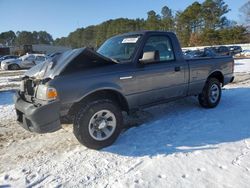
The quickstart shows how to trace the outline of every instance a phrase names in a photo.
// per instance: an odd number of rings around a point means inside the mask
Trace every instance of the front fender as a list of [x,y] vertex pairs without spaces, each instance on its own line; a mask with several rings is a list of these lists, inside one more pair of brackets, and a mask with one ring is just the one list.
[[80,101],[81,100],[87,96],[93,93],[104,90],[110,90],[120,93],[122,95],[123,95],[122,92],[122,88],[118,85],[114,83],[99,83],[97,84],[89,86],[91,87],[85,88],[80,92],[79,93],[78,98],[77,96],[77,101]]

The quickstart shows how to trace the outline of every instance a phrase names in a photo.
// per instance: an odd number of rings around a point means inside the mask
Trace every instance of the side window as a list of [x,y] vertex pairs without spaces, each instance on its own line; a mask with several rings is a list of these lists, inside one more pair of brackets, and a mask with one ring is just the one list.
[[28,59],[25,60],[33,61],[31,60],[35,60],[35,56],[32,55],[26,58]]
[[168,37],[166,36],[151,36],[153,37],[149,37],[144,47],[143,52],[158,51],[159,53],[160,62],[161,61],[169,61],[174,60],[174,55],[171,43]]
[[37,56],[36,59],[38,61],[45,61],[45,57],[43,56]]

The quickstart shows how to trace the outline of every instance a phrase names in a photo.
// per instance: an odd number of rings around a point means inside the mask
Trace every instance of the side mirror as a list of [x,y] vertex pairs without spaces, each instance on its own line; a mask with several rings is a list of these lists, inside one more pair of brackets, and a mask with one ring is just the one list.
[[145,64],[156,62],[160,60],[159,55],[159,51],[150,51],[148,52],[144,52],[143,55],[142,59],[139,60],[140,63]]

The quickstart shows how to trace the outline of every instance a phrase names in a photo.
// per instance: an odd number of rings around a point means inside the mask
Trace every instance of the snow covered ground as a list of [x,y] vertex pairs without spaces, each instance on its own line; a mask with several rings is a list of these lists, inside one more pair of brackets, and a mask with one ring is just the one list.
[[[199,106],[196,98],[192,97],[151,108],[139,113],[144,120],[139,127],[133,127],[122,133],[118,140],[111,146],[100,151],[90,150],[79,144],[73,135],[71,125],[64,125],[63,129],[55,133],[40,135],[27,132],[16,124],[12,98],[13,91],[0,92],[0,187],[87,187],[197,187],[249,187],[250,181],[250,76],[250,60],[237,60],[235,68],[236,74],[236,82],[225,87],[220,105],[214,109],[204,109]],[[136,123],[139,119],[131,119]]]
[[234,72],[237,73],[250,73],[250,59],[238,59],[236,60],[235,61],[235,68]]
[[16,89],[19,86],[21,78],[26,70],[10,71],[5,71],[0,69],[0,91],[4,91],[12,89]]

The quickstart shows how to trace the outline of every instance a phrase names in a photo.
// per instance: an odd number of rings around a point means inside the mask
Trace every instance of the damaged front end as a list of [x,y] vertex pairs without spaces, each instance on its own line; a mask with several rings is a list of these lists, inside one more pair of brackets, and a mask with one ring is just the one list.
[[50,81],[61,74],[67,72],[71,72],[77,70],[92,68],[99,66],[103,66],[116,63],[112,60],[101,55],[87,48],[82,48],[68,51],[57,57],[35,66],[26,72],[22,80],[19,90],[14,97],[16,111],[17,117],[17,121],[26,129],[32,132],[42,133],[53,132],[61,128],[60,115],[60,110],[61,104],[59,99],[59,95],[61,95],[57,93],[56,87],[50,85]]
[[57,57],[46,61],[42,63],[35,66],[26,72],[21,83],[20,90],[20,94],[25,101],[31,102],[38,105],[48,101],[52,101],[56,99],[58,95],[55,87],[49,86],[48,82],[61,74],[65,73],[78,71],[84,69],[84,70],[93,68],[112,64],[116,64],[115,60],[110,59],[99,54],[88,48],[79,48],[81,49],[76,49],[68,51]]
[[[58,130],[61,128],[60,117],[59,110],[60,112],[60,104],[59,100],[47,101],[38,100],[34,97],[34,94],[32,90],[28,89],[24,93],[20,91],[21,92],[17,92],[14,96],[15,107],[17,116],[17,120],[23,128],[32,132],[43,133],[53,132]],[[30,84],[29,81],[26,83]],[[31,86],[27,86],[27,88],[29,87]]]
[[[59,110],[60,112],[60,101],[56,98],[57,96],[56,90],[51,90],[50,86],[46,85],[50,78],[44,79],[36,79],[31,77],[25,76],[22,81],[20,86],[20,90],[15,94],[14,99],[16,112],[17,116],[17,120],[23,128],[32,132],[43,133],[53,132],[58,130],[61,128],[60,117]],[[51,94],[51,92],[56,94],[53,94],[53,98],[48,98]]]

